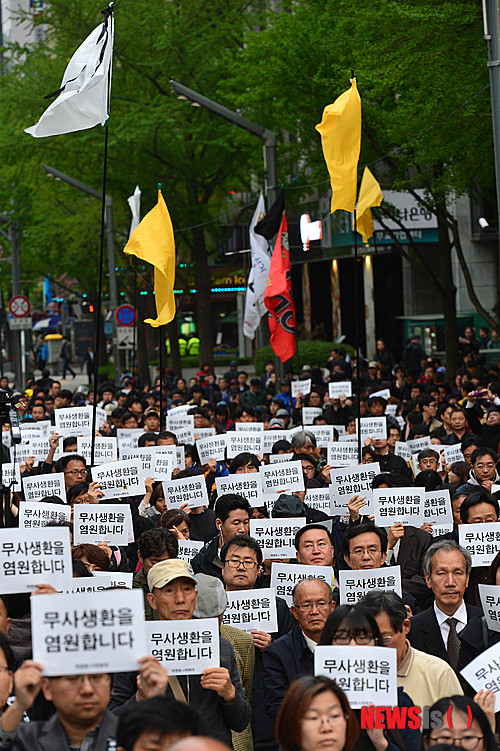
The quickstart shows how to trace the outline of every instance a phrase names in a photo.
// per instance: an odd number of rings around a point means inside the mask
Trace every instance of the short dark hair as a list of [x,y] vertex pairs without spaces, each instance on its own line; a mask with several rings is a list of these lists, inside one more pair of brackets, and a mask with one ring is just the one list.
[[227,520],[231,511],[238,510],[243,510],[247,512],[250,517],[251,512],[251,508],[247,499],[241,495],[230,493],[218,497],[215,503],[215,507],[214,509],[216,518],[219,519],[223,523]]
[[71,453],[73,454],[63,456],[56,462],[55,467],[57,472],[64,472],[71,461],[81,461],[86,468],[86,461],[84,457],[76,453]]
[[439,453],[433,449],[427,448],[425,449],[424,449],[418,453],[418,462],[425,458],[434,458],[438,460],[439,460]]
[[473,507],[482,503],[487,503],[494,507],[497,519],[499,515],[499,504],[495,495],[483,489],[477,492],[471,494],[471,495],[464,499],[460,508],[460,516],[462,523],[466,524],[468,521],[469,510]]
[[342,556],[349,558],[350,556],[350,541],[354,539],[358,536],[365,533],[374,533],[379,537],[382,553],[387,552],[387,543],[388,541],[387,534],[384,529],[370,522],[362,523],[362,524],[349,526],[344,536],[342,543]]
[[282,439],[277,441],[273,444],[271,454],[277,454],[281,451],[289,454],[292,447],[290,442],[284,439]]
[[63,446],[63,451],[67,451],[68,446],[77,445],[77,437],[75,436],[68,436],[63,439],[63,443],[62,448]]
[[330,614],[326,622],[319,641],[318,645],[329,645],[333,644],[333,637],[341,625],[345,624],[351,633],[354,635],[364,630],[372,633],[376,646],[382,645],[380,631],[374,615],[365,607],[358,603],[354,605],[343,605],[336,607],[334,611]]
[[66,496],[66,502],[71,505],[75,498],[79,496],[80,494],[88,492],[89,486],[89,482],[78,482],[68,489]]
[[404,603],[401,597],[394,592],[377,590],[368,593],[360,600],[360,604],[367,608],[375,617],[380,613],[385,613],[389,618],[393,630],[397,633],[402,631],[404,621],[409,617]]
[[169,431],[161,431],[157,436],[157,441],[160,439],[165,439],[163,440],[170,438],[174,440],[175,445],[179,445],[177,437],[173,432]]
[[[138,438],[138,447],[145,447],[146,443],[147,442],[152,440],[155,444],[157,439],[157,434],[153,432],[146,432]],[[146,417],[149,416],[148,414]]]
[[126,712],[120,714],[116,736],[116,744],[128,751],[132,751],[137,740],[142,733],[149,730],[157,731],[161,737],[173,734],[199,735],[200,729],[200,721],[198,713],[191,705],[179,702],[169,697],[157,696],[134,704],[128,708]]
[[328,529],[324,524],[318,523],[313,523],[311,524],[307,524],[298,530],[295,536],[294,541],[294,546],[297,552],[299,550],[300,540],[303,534],[307,531],[313,529],[317,529],[325,532],[332,543],[331,535]]
[[471,459],[471,464],[474,465],[476,461],[484,456],[491,456],[496,464],[498,458],[496,452],[490,448],[486,447],[482,447],[480,446],[472,452]]
[[237,535],[226,542],[221,549],[220,554],[220,559],[223,564],[226,559],[229,547],[246,548],[252,549],[255,552],[259,566],[262,564],[263,558],[262,550],[255,539],[247,535]]
[[191,529],[192,523],[190,516],[180,509],[174,509],[165,510],[158,521],[158,528],[170,530],[174,526],[184,523],[187,524],[189,529]]
[[235,456],[232,460],[230,464],[229,470],[230,474],[234,474],[239,469],[249,464],[259,469],[261,463],[259,459],[255,454],[247,452],[243,452]]
[[414,487],[423,487],[426,492],[432,492],[438,488],[442,484],[442,480],[440,476],[437,471],[433,470],[423,470],[416,475],[414,481]]
[[172,533],[165,529],[160,528],[145,530],[140,536],[137,542],[138,548],[143,560],[152,556],[160,556],[167,552],[170,558],[177,558],[178,554],[178,543],[177,539]]
[[[485,751],[497,751],[497,742],[486,715],[479,705],[470,698],[462,695],[453,695],[455,696],[439,698],[430,708],[430,716],[435,711],[439,712],[439,716],[445,717],[450,707],[452,707],[470,718],[470,722],[475,719],[478,724],[483,738],[484,747]],[[422,731],[422,736],[423,748],[427,748],[425,742],[430,738],[431,726],[425,726]],[[447,748],[452,748],[449,744]]]
[[88,543],[84,543],[74,547],[72,553],[72,558],[79,559],[86,557],[89,563],[94,564],[100,571],[109,571],[111,562],[106,553],[102,548],[96,545]]

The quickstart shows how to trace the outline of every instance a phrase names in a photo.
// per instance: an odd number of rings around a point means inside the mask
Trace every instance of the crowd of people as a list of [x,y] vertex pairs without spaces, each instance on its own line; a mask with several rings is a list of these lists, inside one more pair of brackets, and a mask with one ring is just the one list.
[[[118,389],[111,383],[101,384],[95,406],[92,391],[66,389],[44,369],[41,378],[31,378],[22,392],[12,390],[6,377],[0,379],[0,391],[17,412],[28,446],[39,426],[48,425],[45,455],[24,453],[19,468],[21,481],[3,510],[3,526],[19,526],[21,504],[25,503],[23,479],[62,472],[66,497],[44,496],[37,501],[71,507],[71,521],[49,523],[73,529],[74,506],[100,503],[106,493],[92,475],[90,456],[77,451],[79,434],[57,433],[57,410],[99,406],[98,436],[116,439],[118,465],[125,435],[138,448],[172,447],[173,467],[170,481],[149,475],[140,494],[113,499],[113,504],[130,507],[134,539],[127,545],[71,543],[74,578],[91,578],[98,572],[133,573],[133,588],[142,589],[145,619],[159,621],[186,621],[199,618],[218,618],[220,661],[200,674],[171,675],[156,655],[142,655],[134,672],[45,676],[43,665],[33,660],[29,593],[0,593],[0,750],[171,751],[254,751],[366,751],[410,751],[459,747],[468,751],[493,751],[497,746],[495,700],[499,687],[493,680],[479,691],[461,675],[464,668],[500,640],[500,633],[485,622],[480,584],[500,587],[500,543],[491,543],[489,565],[476,565],[459,532],[467,525],[491,524],[499,521],[500,370],[483,362],[472,330],[466,330],[460,345],[462,364],[451,386],[442,362],[425,354],[417,336],[410,339],[399,365],[380,339],[373,360],[356,363],[342,347],[332,352],[324,367],[303,367],[300,374],[278,381],[272,361],[253,379],[234,362],[220,378],[205,364],[189,382],[168,371],[151,386],[125,374]],[[409,711],[402,726],[367,727],[350,691],[325,675],[315,675],[315,649],[331,645],[343,648],[343,655],[360,646],[393,648],[397,656],[397,706],[441,718],[437,723],[411,722]],[[384,528],[365,512],[371,491],[397,488],[441,492],[449,504],[452,522],[445,531],[433,519],[417,527],[395,519]],[[273,563],[300,571],[288,598],[274,591],[278,628],[244,631],[223,622],[231,593],[271,588]],[[357,430],[361,432],[359,464],[378,467],[366,491],[349,493],[342,514],[320,510],[315,491],[331,488],[336,467],[330,461],[330,443],[358,445]],[[267,465],[284,466],[286,461],[300,462],[303,491],[281,487],[257,498],[242,491],[218,493],[218,478],[251,478]],[[262,540],[250,535],[250,520],[304,520],[293,535],[294,557],[268,558]],[[233,433],[274,432],[268,451],[206,457],[199,441]],[[377,572],[389,567],[399,569],[401,588],[373,588],[355,602],[342,602],[341,572]],[[203,477],[208,503],[169,508],[167,491],[169,482]],[[2,432],[2,466],[15,466],[17,446],[7,423]],[[192,420],[188,441],[169,428],[169,417],[181,414]],[[384,432],[363,433],[361,418],[382,418]],[[48,584],[38,584],[37,598],[57,591]],[[188,553],[180,549],[188,540],[199,544]],[[329,426],[331,441],[325,441],[320,429]],[[447,447],[454,447],[454,461],[448,462]]]

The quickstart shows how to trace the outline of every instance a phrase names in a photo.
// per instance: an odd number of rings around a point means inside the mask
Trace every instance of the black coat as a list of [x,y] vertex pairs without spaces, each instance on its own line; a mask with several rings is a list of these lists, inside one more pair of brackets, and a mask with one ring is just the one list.
[[[411,627],[408,638],[413,647],[417,649],[445,660],[449,664],[448,654],[441,633],[434,609],[433,605],[424,611],[415,616],[410,619]],[[481,616],[482,612],[479,608],[466,604],[468,626],[471,620],[477,616]]]
[[313,654],[307,645],[301,630],[298,626],[289,633],[273,642],[262,654],[266,706],[266,710],[270,718],[275,721],[285,694],[292,682],[301,675],[313,675],[314,661]]
[[[56,714],[47,721],[36,721],[28,723],[21,723],[13,747],[13,751],[61,751],[69,751],[70,747],[66,734]],[[116,734],[118,719],[113,713],[105,710],[98,732],[93,751],[112,751],[116,746]]]

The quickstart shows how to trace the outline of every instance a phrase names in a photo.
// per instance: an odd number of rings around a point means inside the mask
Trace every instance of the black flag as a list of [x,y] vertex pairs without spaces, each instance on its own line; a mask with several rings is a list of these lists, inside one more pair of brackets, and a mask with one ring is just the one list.
[[268,212],[255,226],[254,231],[264,237],[270,242],[274,236],[278,233],[280,226],[284,209],[284,191],[282,187],[276,200]]

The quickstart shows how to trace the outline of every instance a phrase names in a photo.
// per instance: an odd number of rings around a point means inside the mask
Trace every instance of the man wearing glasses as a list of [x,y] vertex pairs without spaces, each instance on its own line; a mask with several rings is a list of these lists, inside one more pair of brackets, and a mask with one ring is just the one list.
[[85,459],[79,455],[74,455],[72,456],[65,456],[60,459],[58,463],[58,471],[62,471],[64,474],[66,493],[74,484],[87,481],[87,471]]
[[369,593],[359,602],[370,611],[375,618],[381,634],[383,646],[397,649],[397,666],[398,684],[412,699],[414,704],[419,707],[430,706],[441,697],[454,695],[463,693],[457,677],[451,666],[442,659],[414,648],[407,639],[411,626],[403,600],[393,592],[374,591]]
[[117,719],[107,708],[109,702],[111,679],[108,674],[91,674],[42,678],[42,690],[45,698],[55,706],[56,712],[47,722],[39,721],[21,724],[17,734],[16,747],[19,751],[45,751],[50,748],[68,751],[75,749],[86,749],[86,751],[107,751],[115,747]]
[[264,684],[266,695],[266,710],[271,719],[275,720],[286,692],[293,681],[301,675],[313,673],[314,659],[313,654],[329,615],[335,606],[332,600],[332,590],[324,581],[311,577],[300,581],[295,587],[292,594],[293,602],[291,612],[298,624],[291,632],[278,639],[266,649],[262,656],[264,669]]

